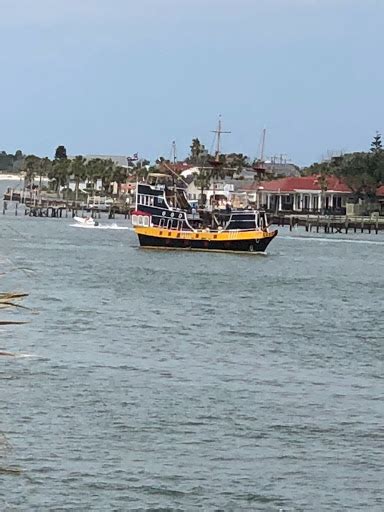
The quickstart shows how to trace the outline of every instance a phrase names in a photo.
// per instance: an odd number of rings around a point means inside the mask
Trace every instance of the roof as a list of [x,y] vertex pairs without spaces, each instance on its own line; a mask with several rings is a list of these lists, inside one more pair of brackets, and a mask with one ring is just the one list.
[[158,165],[160,169],[163,166],[167,168],[171,168],[174,172],[178,173],[182,173],[182,172],[196,167],[195,165],[189,164],[185,162],[178,162],[174,163],[169,161],[167,162],[160,162]]
[[[249,185],[244,185],[244,190],[257,190],[261,188],[266,191],[280,193],[285,193],[301,191],[321,191],[321,187],[318,180],[318,176],[310,176],[294,177],[294,176],[268,181],[250,183]],[[334,176],[327,177],[327,191],[341,193],[351,193],[350,188],[340,179]]]

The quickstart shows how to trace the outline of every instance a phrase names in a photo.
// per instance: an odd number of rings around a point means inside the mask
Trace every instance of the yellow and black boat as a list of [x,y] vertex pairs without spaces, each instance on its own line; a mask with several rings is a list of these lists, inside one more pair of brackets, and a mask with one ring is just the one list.
[[160,179],[166,175],[152,174],[146,183],[138,183],[136,189],[136,209],[132,215],[132,224],[142,247],[153,248],[213,251],[254,252],[264,252],[271,241],[277,234],[277,230],[269,231],[266,213],[260,210],[248,209],[233,209],[229,205],[223,210],[210,210],[193,208],[188,201],[184,189],[173,184],[169,186]]

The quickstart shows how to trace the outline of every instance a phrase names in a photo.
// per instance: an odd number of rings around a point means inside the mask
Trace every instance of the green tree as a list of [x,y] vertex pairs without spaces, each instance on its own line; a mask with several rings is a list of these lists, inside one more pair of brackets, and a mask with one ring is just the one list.
[[128,170],[127,168],[120,166],[114,166],[112,177],[112,181],[117,183],[117,198],[120,199],[121,193],[121,185],[127,182]]
[[205,149],[203,144],[201,144],[200,140],[197,138],[193,138],[192,141],[190,148],[190,154],[188,158],[188,162],[195,165],[201,164],[202,156],[204,155]]
[[49,171],[48,176],[54,183],[54,189],[57,193],[58,197],[60,197],[60,187],[64,187],[68,185],[70,174],[70,168],[71,164],[70,160],[66,159],[58,159],[53,162],[51,169]]
[[47,157],[43,157],[45,158],[41,158],[39,164],[38,168],[39,182],[39,188],[41,191],[42,185],[42,177],[47,177],[49,174],[52,168],[52,161]]
[[381,134],[378,132],[377,131],[371,144],[371,152],[376,153],[378,153],[382,151],[383,150],[382,145]]
[[101,165],[102,167],[101,173],[99,177],[102,181],[102,188],[105,194],[109,193],[111,190],[111,186],[114,180],[113,179],[114,174],[115,166],[114,162],[110,159],[102,159]]
[[369,153],[359,152],[361,153],[346,154],[338,164],[332,168],[335,175],[342,179],[346,183],[353,193],[355,199],[372,199],[376,194],[376,189],[380,184],[380,180],[375,176],[376,166],[373,161],[373,153]]
[[208,168],[200,167],[199,172],[194,174],[194,183],[197,188],[200,189],[199,206],[204,207],[206,202],[206,198],[205,191],[209,189],[211,183],[212,177],[212,169]]
[[39,174],[40,162],[40,158],[34,155],[28,155],[25,159],[24,165],[25,175],[25,180],[27,184],[30,188],[32,190],[36,176]]
[[98,179],[105,179],[105,171],[106,165],[105,160],[100,158],[96,158],[87,161],[86,166],[86,177],[88,181],[91,186],[90,188],[93,192],[95,189],[96,183]]
[[75,200],[78,200],[80,181],[84,180],[86,176],[86,165],[85,167],[86,160],[83,156],[79,155],[74,158],[71,162],[70,169],[71,173],[75,180]]
[[316,162],[309,167],[308,167],[301,173],[306,176],[312,175],[316,177],[316,181],[320,187],[321,192],[320,195],[320,203],[319,207],[321,214],[325,214],[325,195],[328,189],[328,180],[331,175],[334,174],[334,168],[336,164],[334,160],[326,161],[319,163]]
[[67,159],[67,152],[65,146],[61,145],[57,147],[55,153],[55,160],[63,160]]

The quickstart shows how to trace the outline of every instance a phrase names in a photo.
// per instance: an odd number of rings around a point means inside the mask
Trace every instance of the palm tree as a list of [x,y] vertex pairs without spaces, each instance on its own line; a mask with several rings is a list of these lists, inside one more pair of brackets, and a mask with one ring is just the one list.
[[91,184],[93,192],[95,188],[96,181],[104,176],[105,172],[105,160],[98,158],[89,160],[86,164],[86,177]]
[[106,194],[110,191],[111,185],[114,181],[115,165],[111,159],[107,159],[109,160],[103,160],[103,168],[101,176],[103,189]]
[[39,166],[39,189],[41,192],[42,184],[42,176],[46,177],[49,175],[50,171],[52,168],[52,164],[51,160],[47,157],[43,157],[45,158],[40,159]]
[[75,201],[78,201],[78,197],[80,181],[84,179],[86,175],[86,168],[85,166],[86,160],[83,156],[79,155],[74,158],[71,163],[71,173],[73,176],[75,180]]
[[200,193],[199,204],[202,207],[206,206],[205,205],[205,193],[204,195],[205,190],[209,189],[209,188],[211,181],[212,176],[211,173],[211,169],[208,169],[203,167],[199,169],[199,173],[196,173],[194,177],[194,182],[196,186],[196,187],[200,189]]
[[120,166],[116,166],[114,167],[113,176],[113,181],[117,183],[117,197],[118,201],[120,199],[121,191],[121,186],[122,184],[127,182],[127,176],[128,172],[127,168]]
[[55,190],[60,198],[60,187],[63,186],[63,187],[67,185],[70,174],[71,161],[67,159],[61,159],[53,161],[52,169],[50,173],[51,178],[55,181]]
[[38,175],[39,171],[40,162],[40,158],[34,155],[28,155],[25,159],[25,181],[28,185],[30,189],[30,198],[32,201],[32,191],[35,177]]

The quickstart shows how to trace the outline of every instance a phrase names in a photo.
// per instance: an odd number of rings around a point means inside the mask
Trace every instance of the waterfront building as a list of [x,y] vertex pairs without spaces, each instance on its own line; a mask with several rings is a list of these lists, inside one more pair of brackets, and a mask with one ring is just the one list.
[[334,213],[344,214],[348,200],[352,195],[350,188],[341,180],[334,176],[327,177],[327,186],[322,189],[317,176],[303,176],[301,177],[289,177],[268,181],[257,182],[245,184],[242,190],[247,193],[248,198],[250,202],[264,208],[268,211],[277,212],[318,213],[323,210]]

